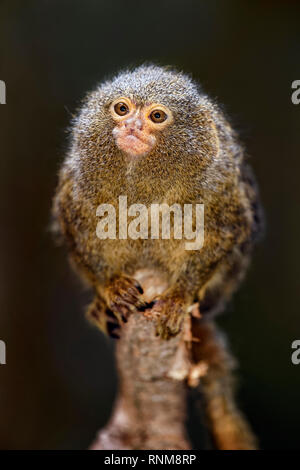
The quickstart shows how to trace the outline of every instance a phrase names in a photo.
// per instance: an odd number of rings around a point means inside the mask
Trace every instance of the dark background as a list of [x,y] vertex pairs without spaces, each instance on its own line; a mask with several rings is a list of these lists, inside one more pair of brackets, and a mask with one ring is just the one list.
[[[65,0],[15,1],[0,1],[0,77],[7,85],[7,104],[0,106],[0,337],[7,344],[7,364],[0,366],[0,449],[86,448],[96,432],[108,419],[116,392],[116,376],[113,360],[113,344],[85,322],[83,311],[90,297],[69,268],[64,250],[56,248],[48,231],[49,213],[59,167],[67,141],[65,130],[81,98],[99,81],[123,67],[151,60],[164,64],[172,64],[194,75],[208,93],[223,103],[245,142],[259,183],[267,219],[267,235],[257,250],[246,281],[219,322],[229,336],[232,349],[239,359],[239,401],[258,435],[263,449],[299,448],[300,402],[300,367],[291,364],[291,342],[300,338],[299,294],[300,234],[299,210],[300,128],[300,107],[291,103],[291,82],[300,78],[299,62],[300,46],[300,10],[297,1],[179,1]],[[197,446],[201,445],[199,424],[193,413],[189,429]]]

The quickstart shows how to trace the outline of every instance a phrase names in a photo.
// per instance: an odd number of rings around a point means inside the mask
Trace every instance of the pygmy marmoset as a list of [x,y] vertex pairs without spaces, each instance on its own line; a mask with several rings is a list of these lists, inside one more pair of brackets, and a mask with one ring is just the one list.
[[[117,318],[121,324],[133,309],[144,310],[152,295],[143,292],[142,285],[149,275],[160,284],[153,308],[159,313],[157,332],[166,339],[178,332],[188,307],[198,300],[201,314],[209,314],[220,310],[237,286],[247,267],[252,246],[260,227],[259,206],[253,177],[243,158],[244,153],[233,130],[220,110],[187,75],[165,68],[151,65],[124,72],[113,79],[102,84],[87,96],[73,124],[70,149],[61,170],[53,211],[54,216],[67,243],[70,255],[79,270],[95,289],[95,299],[89,311],[101,328],[113,332]],[[128,205],[141,203],[149,209],[151,204],[204,204],[204,244],[200,250],[186,250],[184,239],[153,239],[149,238],[101,239],[95,235],[98,219],[96,212],[100,204],[111,204],[117,208],[119,196],[127,196]]]
[[[244,160],[244,151],[235,133],[218,106],[203,93],[200,87],[187,76],[172,69],[150,65],[121,73],[110,81],[106,81],[88,95],[73,123],[69,150],[61,170],[53,210],[56,227],[67,243],[70,256],[80,273],[94,289],[95,297],[88,310],[88,317],[103,330],[116,336],[122,333],[120,327],[132,311],[144,312],[150,305],[157,314],[157,334],[166,339],[178,333],[191,305],[197,301],[201,315],[198,325],[198,334],[201,338],[199,354],[209,365],[208,373],[202,382],[208,415],[218,448],[255,448],[255,440],[245,421],[234,404],[231,381],[231,360],[216,333],[212,319],[214,314],[220,311],[240,282],[246,270],[253,245],[261,228],[261,213],[255,182],[250,169]],[[186,250],[185,239],[141,236],[131,237],[118,233],[121,213],[116,210],[116,237],[102,239],[95,234],[99,220],[97,208],[108,203],[117,209],[120,196],[126,196],[128,205],[138,204],[149,212],[153,204],[182,207],[186,204],[204,204],[204,239],[202,249]],[[196,221],[194,212],[191,225],[195,227]],[[175,223],[174,213],[171,222]]]

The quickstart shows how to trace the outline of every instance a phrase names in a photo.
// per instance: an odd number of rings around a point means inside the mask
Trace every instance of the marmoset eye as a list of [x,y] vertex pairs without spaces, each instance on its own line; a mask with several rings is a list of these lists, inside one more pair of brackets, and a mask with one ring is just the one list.
[[129,109],[127,105],[123,102],[119,102],[114,106],[114,110],[118,115],[123,116],[129,113]]
[[155,123],[160,123],[164,122],[167,118],[167,114],[164,111],[160,110],[153,110],[150,115],[150,119]]

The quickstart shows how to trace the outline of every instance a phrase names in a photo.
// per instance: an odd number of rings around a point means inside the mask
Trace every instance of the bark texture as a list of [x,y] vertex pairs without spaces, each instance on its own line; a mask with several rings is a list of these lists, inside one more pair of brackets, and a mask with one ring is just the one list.
[[133,314],[123,328],[122,334],[117,346],[117,365],[119,374],[120,386],[119,394],[112,417],[107,426],[100,431],[90,449],[190,449],[190,445],[185,432],[186,406],[186,379],[189,367],[188,350],[186,346],[184,329],[179,335],[167,341],[155,336],[155,318],[150,311],[146,315],[139,313]]

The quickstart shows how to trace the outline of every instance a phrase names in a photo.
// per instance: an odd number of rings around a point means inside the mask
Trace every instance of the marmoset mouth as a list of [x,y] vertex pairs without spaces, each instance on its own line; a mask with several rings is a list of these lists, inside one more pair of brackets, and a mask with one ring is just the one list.
[[135,157],[144,155],[150,152],[155,144],[156,140],[154,136],[150,134],[146,134],[138,130],[129,130],[131,131],[115,128],[113,132],[114,138],[115,136],[117,146],[123,151],[129,155]]

